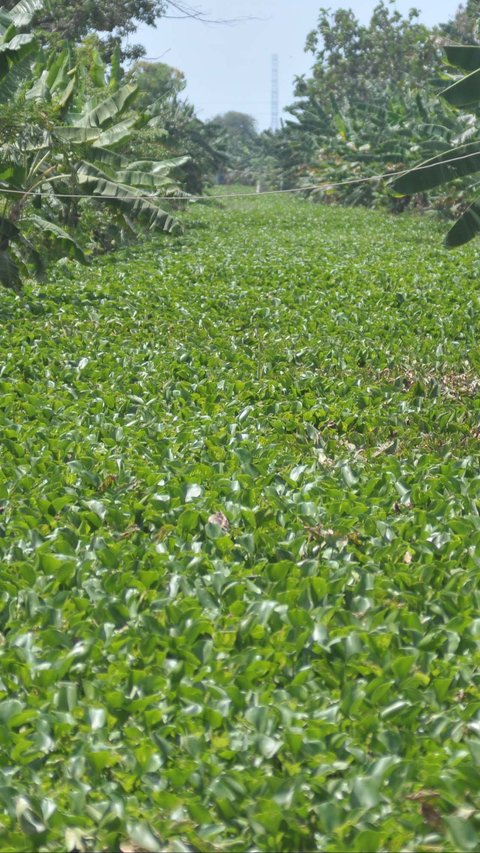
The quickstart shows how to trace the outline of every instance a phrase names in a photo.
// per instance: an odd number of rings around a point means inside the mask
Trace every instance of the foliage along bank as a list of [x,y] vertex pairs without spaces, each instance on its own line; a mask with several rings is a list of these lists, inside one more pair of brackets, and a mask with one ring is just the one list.
[[56,257],[72,257],[84,263],[92,253],[128,243],[146,231],[158,230],[168,233],[178,230],[177,211],[190,192],[202,192],[206,173],[213,171],[223,156],[215,147],[215,132],[205,130],[189,105],[179,100],[176,93],[153,90],[146,100],[144,86],[138,84],[148,75],[145,68],[137,67],[127,76],[122,68],[119,43],[105,62],[105,47],[94,34],[77,43],[64,41],[49,50],[42,48],[40,35],[32,28],[32,19],[44,8],[40,0],[23,0],[8,11],[0,11],[0,194],[0,284],[19,290],[23,277],[33,273],[43,275],[46,261]]

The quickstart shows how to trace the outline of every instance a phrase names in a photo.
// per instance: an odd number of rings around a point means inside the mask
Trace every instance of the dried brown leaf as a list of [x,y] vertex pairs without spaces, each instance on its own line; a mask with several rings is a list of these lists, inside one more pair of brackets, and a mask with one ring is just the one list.
[[439,793],[432,789],[421,789],[406,796],[406,800],[425,802],[439,797]]
[[220,526],[223,531],[228,531],[230,525],[228,520],[225,515],[221,512],[215,512],[209,516],[208,521],[209,523],[216,524]]
[[101,493],[103,493],[118,480],[116,475],[107,475],[101,482],[99,485],[98,490]]
[[422,802],[420,808],[421,813],[423,818],[426,823],[435,828],[440,828],[442,824],[442,817],[439,811],[430,803],[426,802]]
[[119,847],[120,853],[147,853],[146,849],[136,844],[132,841],[126,841],[120,843]]
[[136,525],[131,525],[133,526],[128,527],[125,531],[118,536],[118,539],[121,540],[128,538],[136,533],[141,531],[140,527]]

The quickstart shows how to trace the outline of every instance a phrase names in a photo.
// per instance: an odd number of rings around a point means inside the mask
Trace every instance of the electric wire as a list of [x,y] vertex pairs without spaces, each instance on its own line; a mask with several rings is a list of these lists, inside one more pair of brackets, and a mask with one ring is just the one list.
[[[285,189],[251,191],[236,193],[224,193],[217,195],[176,195],[138,194],[133,191],[131,196],[120,197],[116,195],[89,193],[54,193],[56,198],[75,199],[93,199],[99,201],[115,201],[120,202],[124,200],[151,201],[215,201],[234,198],[243,199],[250,197],[257,198],[263,196],[311,192],[318,190],[327,190],[349,185],[359,184],[404,176],[408,173],[421,171],[454,163],[480,155],[480,151],[470,152],[470,153],[439,161],[426,163],[396,171],[392,171],[371,176],[346,179],[339,181],[324,181],[320,183]],[[23,198],[33,195],[37,197],[50,197],[51,193],[47,191],[38,191],[35,187],[28,190],[20,190],[2,187],[0,181],[0,194],[11,194]],[[145,173],[145,176],[154,176],[154,174]],[[451,179],[457,176],[453,175]]]

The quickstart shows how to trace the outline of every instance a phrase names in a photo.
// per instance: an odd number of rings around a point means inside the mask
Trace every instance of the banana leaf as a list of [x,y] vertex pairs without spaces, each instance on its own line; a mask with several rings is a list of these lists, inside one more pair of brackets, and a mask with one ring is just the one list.
[[187,164],[191,161],[191,157],[186,155],[166,160],[156,161],[147,160],[133,161],[128,164],[125,168],[134,171],[142,171],[154,174],[162,174]]
[[0,81],[0,104],[4,104],[15,99],[19,90],[31,74],[31,56],[27,54],[20,59],[13,63],[8,70],[3,76]]
[[17,226],[9,219],[5,217],[0,215],[0,242],[4,238],[10,240],[18,238],[20,232]]
[[48,72],[45,68],[38,78],[25,94],[26,100],[50,101],[50,92],[48,84]]
[[42,218],[35,214],[30,214],[27,221],[34,226],[38,231],[49,238],[52,242],[58,257],[70,257],[75,259],[82,263],[87,263],[86,258],[81,248],[69,233],[54,223]]
[[393,181],[392,187],[397,192],[403,194],[411,194],[426,191],[456,178],[468,176],[480,170],[480,143],[476,141],[465,145],[458,146],[419,164],[405,174]]
[[27,91],[25,96],[27,100],[51,101],[54,95],[56,102],[65,107],[72,95],[76,84],[75,75],[70,69],[72,59],[70,50],[66,49],[59,54],[42,72],[31,88]]
[[114,146],[126,141],[130,138],[132,128],[137,124],[137,117],[133,115],[133,117],[120,122],[101,132],[97,139],[92,145],[97,146],[104,148]]
[[93,49],[90,56],[89,71],[89,75],[95,87],[102,88],[105,86],[105,74],[106,72],[105,65],[97,49]]
[[31,55],[38,47],[38,43],[33,35],[24,33],[14,36],[11,40],[0,42],[0,80],[10,71],[12,61],[17,62],[27,55]]
[[468,242],[475,236],[480,233],[480,202],[476,201],[462,214],[445,236],[444,243],[446,247],[451,248],[460,246]]
[[52,92],[61,86],[66,85],[66,75],[68,74],[69,66],[69,61],[70,55],[68,50],[63,50],[58,55],[54,54],[49,63],[47,69],[47,83],[49,88]]
[[459,107],[467,106],[476,103],[480,98],[480,68],[473,71],[440,92],[440,95],[447,100],[447,102],[454,106]]
[[53,131],[55,137],[66,143],[73,145],[83,145],[87,143],[91,143],[99,138],[100,132],[100,128],[90,127],[66,126],[56,126]]
[[159,190],[165,190],[177,187],[176,182],[166,174],[162,175],[155,175],[140,171],[126,170],[119,170],[116,175],[116,179],[121,183],[130,186],[141,188],[151,192]]
[[122,111],[128,107],[135,97],[137,93],[137,85],[126,84],[119,89],[107,98],[94,107],[81,114],[73,123],[78,126],[85,127],[101,127],[107,122],[119,115]]
[[111,92],[114,92],[119,90],[121,86],[122,73],[121,62],[121,51],[119,43],[117,42],[113,51],[111,59],[110,76],[108,87]]
[[34,16],[36,11],[40,11],[43,7],[43,0],[19,0],[19,2],[7,13],[16,27],[27,27],[31,22]]
[[480,46],[466,45],[446,45],[443,49],[450,64],[466,72],[471,72],[480,69]]
[[128,168],[129,162],[127,158],[117,153],[96,145],[97,146],[92,146],[88,152],[88,161],[98,163],[109,170],[115,171],[119,169],[124,169]]
[[0,37],[4,37],[5,33],[12,25],[12,21],[8,13],[4,11],[2,7],[0,7]]
[[103,198],[110,206],[120,208],[124,213],[128,214],[142,222],[150,229],[159,229],[170,233],[179,226],[171,214],[158,207],[153,200],[145,199],[141,191],[133,187],[126,186],[111,179],[90,163],[83,161],[77,172],[78,183],[82,191],[86,190],[91,193],[93,197]]
[[60,106],[65,107],[68,103],[73,95],[75,90],[76,82],[75,78],[71,77],[67,83],[62,93],[56,95],[56,99]]
[[21,292],[22,286],[19,268],[12,258],[9,252],[7,251],[0,250],[0,283],[4,286],[17,292]]

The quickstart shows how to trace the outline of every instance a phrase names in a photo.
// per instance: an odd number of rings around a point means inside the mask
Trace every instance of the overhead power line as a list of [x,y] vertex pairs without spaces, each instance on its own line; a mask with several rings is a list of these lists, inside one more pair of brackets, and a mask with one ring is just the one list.
[[[345,179],[341,181],[322,181],[321,183],[305,185],[300,187],[274,190],[251,191],[238,193],[225,193],[219,196],[205,195],[166,195],[162,196],[154,194],[136,195],[129,196],[129,200],[162,201],[210,201],[218,199],[256,197],[271,195],[281,195],[332,189],[344,186],[358,184],[399,177],[414,171],[422,171],[442,165],[447,165],[480,155],[480,150],[455,157],[431,163],[426,163],[396,171],[394,171],[358,178]],[[88,199],[120,202],[128,200],[127,196],[123,199],[117,195],[86,193],[55,193],[55,198],[69,198]],[[22,198],[34,195],[38,197],[50,197],[53,193],[46,191],[38,191],[34,189],[25,191],[2,187],[0,181],[0,194],[10,194]]]

